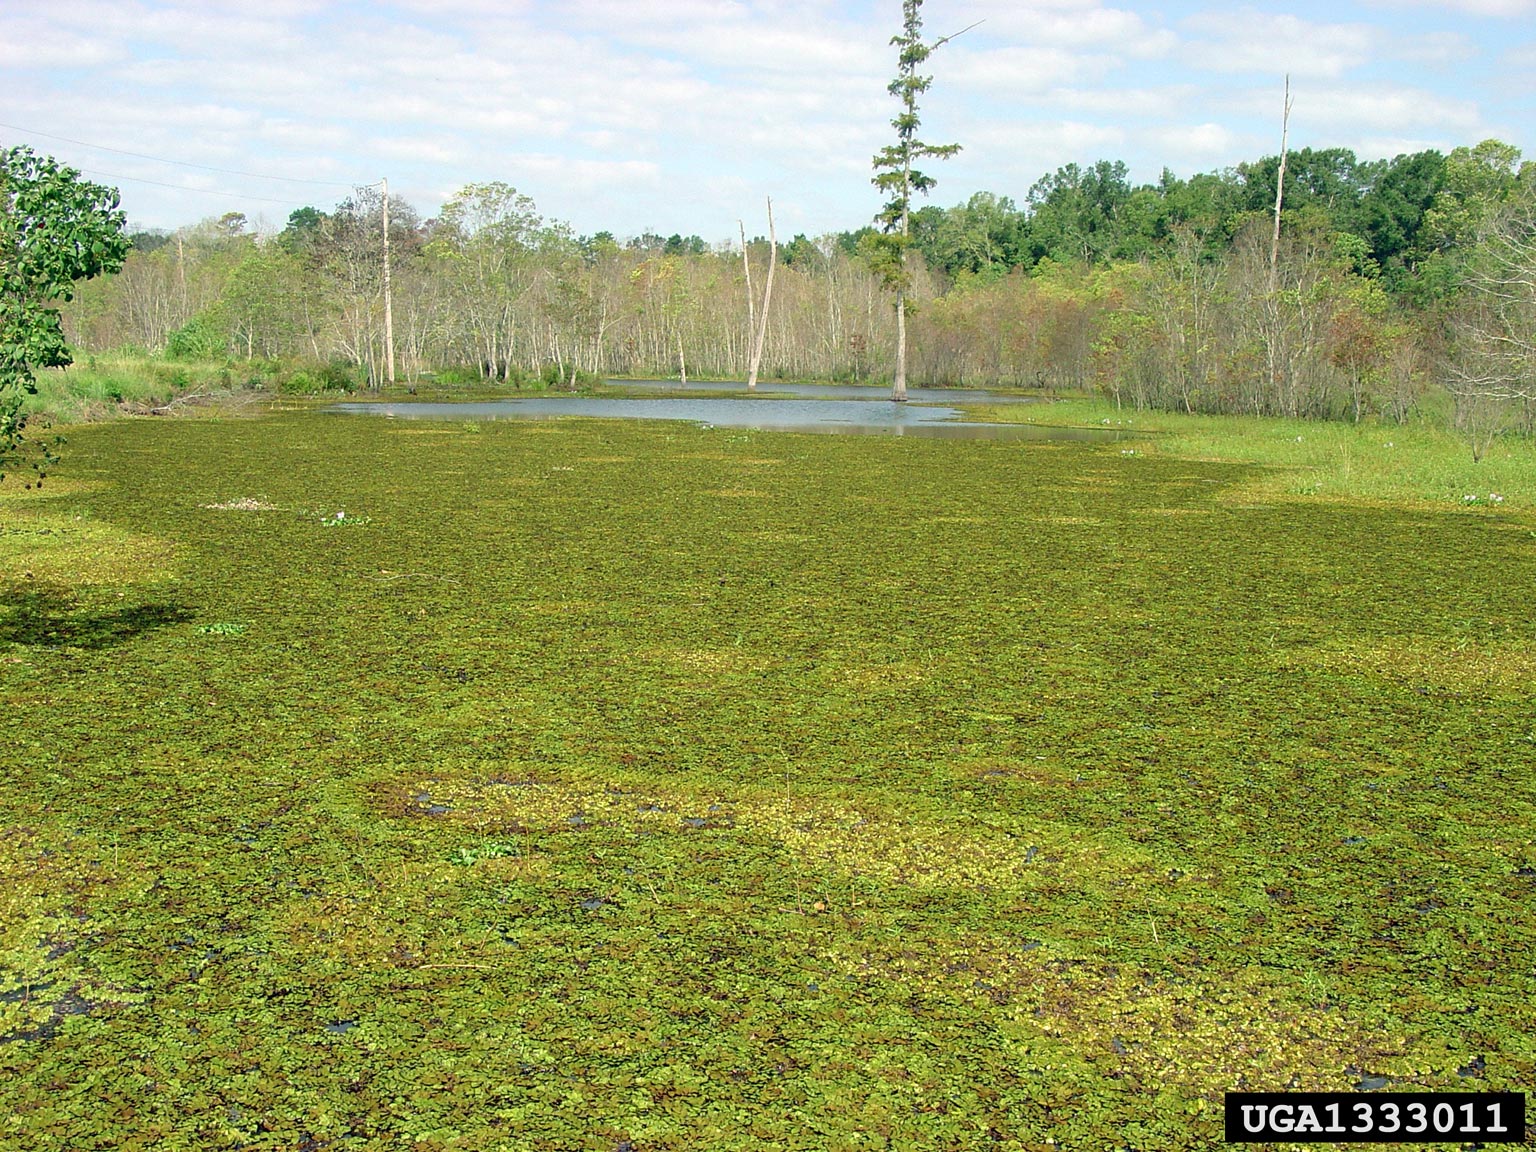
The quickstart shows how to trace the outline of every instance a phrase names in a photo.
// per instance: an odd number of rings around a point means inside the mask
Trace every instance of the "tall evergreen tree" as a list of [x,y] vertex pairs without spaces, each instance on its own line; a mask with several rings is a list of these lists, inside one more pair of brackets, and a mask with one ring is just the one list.
[[944,159],[960,151],[959,144],[931,145],[918,140],[918,97],[929,89],[933,77],[918,75],[918,69],[951,35],[928,45],[922,38],[921,0],[903,0],[903,31],[890,42],[899,49],[897,74],[887,89],[901,102],[901,111],[891,122],[897,131],[897,142],[882,149],[873,159],[873,183],[891,197],[876,218],[885,230],[874,247],[875,267],[896,294],[897,344],[892,401],[906,401],[906,294],[909,283],[905,256],[910,243],[911,200],[913,192],[929,193],[936,181],[913,167],[914,161],[926,158]]

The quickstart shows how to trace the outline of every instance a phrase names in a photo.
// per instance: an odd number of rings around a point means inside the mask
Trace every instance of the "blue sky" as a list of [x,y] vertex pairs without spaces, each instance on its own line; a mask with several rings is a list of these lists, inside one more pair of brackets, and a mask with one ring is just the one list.
[[[8,0],[0,8],[0,124],[0,144],[31,144],[120,187],[133,224],[168,228],[234,210],[278,227],[296,205],[332,206],[352,184],[389,177],[392,189],[428,216],[464,183],[502,179],[534,198],[542,212],[582,231],[697,233],[713,243],[734,237],[738,218],[762,233],[763,196],[772,195],[781,232],[818,234],[865,224],[878,206],[868,161],[888,137],[899,0],[402,0],[396,3]],[[1535,153],[1536,0],[1341,0],[1328,4],[1115,3],[1111,0],[928,0],[922,11],[931,37],[985,21],[931,58],[934,84],[923,106],[925,138],[964,145],[961,155],[936,167],[935,204],[952,204],[981,189],[1023,200],[1033,180],[1067,162],[1124,159],[1137,180],[1209,170],[1278,150],[1282,75],[1292,75],[1292,146],[1348,146],[1366,158],[1500,138]]]

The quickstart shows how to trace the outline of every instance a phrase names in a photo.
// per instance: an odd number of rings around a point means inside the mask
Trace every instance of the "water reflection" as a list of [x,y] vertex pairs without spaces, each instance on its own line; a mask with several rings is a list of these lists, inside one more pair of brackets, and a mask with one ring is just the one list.
[[[606,380],[605,385],[618,389],[679,393],[706,392],[713,394],[727,393],[744,398],[788,396],[811,398],[838,398],[856,400],[890,401],[891,389],[890,385],[865,385],[759,382],[756,391],[748,391],[743,381],[681,383],[675,380]],[[971,403],[1043,403],[1046,399],[1040,395],[978,389],[913,387],[908,389],[909,402],[936,404]]]

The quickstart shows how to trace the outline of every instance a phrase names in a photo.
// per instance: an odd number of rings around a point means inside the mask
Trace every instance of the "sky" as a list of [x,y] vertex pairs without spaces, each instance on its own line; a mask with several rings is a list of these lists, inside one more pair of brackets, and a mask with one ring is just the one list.
[[[272,230],[303,204],[329,209],[357,185],[388,177],[391,191],[428,217],[466,183],[506,181],[581,234],[696,233],[712,244],[766,232],[764,198],[771,195],[780,236],[846,230],[869,223],[881,199],[869,182],[871,156],[890,140],[899,0],[410,0],[328,3],[299,0],[3,0],[0,4],[0,146],[27,144],[120,189],[132,227],[173,228],[236,210]],[[1109,2],[1102,0],[927,0],[921,9],[929,39],[969,29],[930,57],[921,138],[963,146],[959,156],[928,168],[939,181],[930,201],[947,207],[983,190],[1024,202],[1032,183],[1065,163],[1124,160],[1136,182],[1217,169],[1279,151],[1283,76],[1291,76],[1291,147],[1349,147],[1365,159],[1500,138],[1536,157],[1536,0],[1335,0],[1331,3]]]

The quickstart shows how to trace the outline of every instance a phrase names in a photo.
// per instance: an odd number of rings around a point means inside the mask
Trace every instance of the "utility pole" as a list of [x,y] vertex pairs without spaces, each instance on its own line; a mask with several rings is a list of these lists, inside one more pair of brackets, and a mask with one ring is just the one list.
[[1292,102],[1289,91],[1289,78],[1287,73],[1285,79],[1282,126],[1282,145],[1277,176],[1272,241],[1269,270],[1268,289],[1271,294],[1275,291],[1276,283],[1279,241],[1280,239],[1283,184],[1287,163],[1288,133],[1288,123]]
[[389,220],[389,198],[387,177],[380,181],[382,188],[383,255],[384,325],[385,331],[386,372],[388,384],[392,387],[396,381],[392,318],[392,301]]

